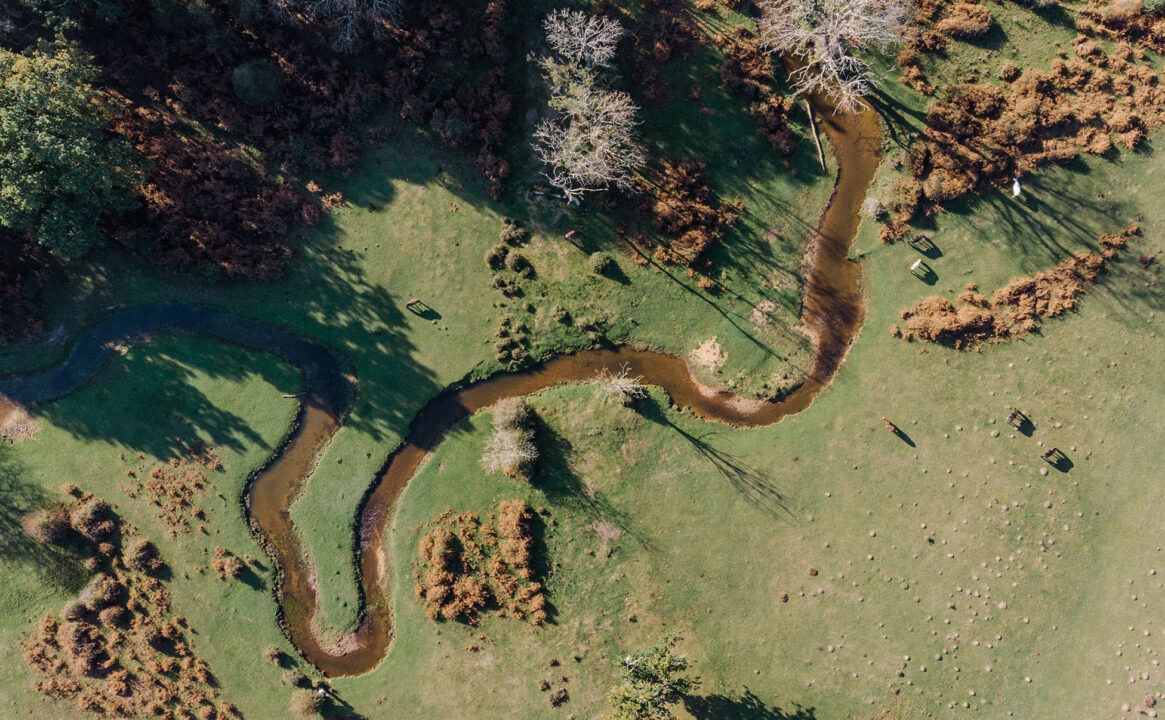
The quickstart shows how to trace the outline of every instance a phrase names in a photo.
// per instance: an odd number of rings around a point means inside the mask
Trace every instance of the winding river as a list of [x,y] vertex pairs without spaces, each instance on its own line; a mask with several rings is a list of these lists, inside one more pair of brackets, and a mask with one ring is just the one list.
[[318,599],[311,567],[290,517],[290,508],[315,470],[318,455],[342,424],[354,392],[353,374],[344,358],[330,349],[263,322],[221,309],[168,302],[120,310],[83,333],[64,361],[50,369],[0,381],[0,393],[25,406],[51,401],[83,386],[97,374],[117,344],[165,331],[204,334],[244,347],[280,355],[304,375],[305,398],[296,428],[270,460],[250,481],[244,498],[251,525],[282,573],[278,593],[283,629],[305,658],[330,677],[359,674],[373,669],[385,655],[392,639],[391,602],[385,587],[392,578],[387,533],[396,499],[425,458],[449,430],[471,414],[504,398],[525,395],[556,384],[591,380],[599,369],[627,363],[645,380],[666,390],[675,406],[690,408],[701,417],[743,426],[767,425],[804,409],[834,375],[862,322],[863,308],[858,266],[846,259],[859,222],[858,211],[880,159],[881,130],[874,112],[835,116],[823,102],[816,104],[840,167],[835,189],[811,243],[802,319],[813,338],[815,360],[807,380],[784,400],[770,403],[743,402],[729,394],[704,392],[691,376],[683,360],[660,353],[624,348],[584,351],[555,357],[531,369],[499,375],[437,396],[414,418],[407,436],[370,487],[360,511],[357,551],[361,598],[365,610],[358,630],[338,643],[323,644],[311,627]]

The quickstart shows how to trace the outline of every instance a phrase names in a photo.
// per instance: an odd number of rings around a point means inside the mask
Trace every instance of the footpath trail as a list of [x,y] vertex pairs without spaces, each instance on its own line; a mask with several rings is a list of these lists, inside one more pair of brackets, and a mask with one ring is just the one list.
[[655,352],[622,348],[584,351],[557,356],[533,368],[496,376],[434,397],[414,418],[406,437],[371,484],[362,503],[355,546],[363,614],[358,630],[339,642],[325,646],[311,628],[318,601],[311,565],[289,511],[314,472],[318,455],[342,425],[355,391],[354,375],[345,358],[329,348],[269,324],[221,309],[172,302],[122,309],[83,333],[63,362],[46,370],[0,380],[0,394],[26,407],[54,400],[77,390],[91,382],[120,343],[145,340],[161,331],[205,335],[239,346],[278,355],[303,373],[305,394],[296,427],[262,469],[252,475],[243,499],[251,526],[281,572],[276,592],[283,629],[305,658],[330,677],[360,674],[373,669],[385,655],[392,640],[391,601],[385,589],[391,566],[386,535],[397,498],[429,452],[462,420],[504,398],[526,395],[560,383],[591,381],[599,370],[628,363],[634,373],[667,392],[674,406],[692,409],[700,417],[740,426],[768,425],[804,409],[835,374],[861,325],[864,309],[859,282],[860,267],[846,258],[860,222],[858,212],[880,159],[881,131],[874,111],[840,116],[818,99],[815,103],[840,166],[835,189],[807,252],[810,256],[802,321],[813,337],[815,360],[806,382],[782,401],[763,404],[724,393],[709,393],[694,382],[683,359]]

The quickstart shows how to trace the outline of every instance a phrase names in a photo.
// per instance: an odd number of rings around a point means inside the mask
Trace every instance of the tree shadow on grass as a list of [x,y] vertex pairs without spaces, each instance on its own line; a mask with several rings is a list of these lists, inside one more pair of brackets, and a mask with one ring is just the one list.
[[732,488],[750,504],[771,517],[778,519],[792,517],[792,510],[787,498],[778,490],[770,478],[763,472],[745,463],[737,456],[720,449],[711,444],[708,439],[715,436],[715,431],[710,431],[698,436],[685,430],[674,423],[667,417],[667,411],[651,396],[639,401],[635,407],[643,417],[659,425],[669,428],[685,440],[726,479]]
[[24,566],[35,572],[41,580],[65,594],[76,594],[85,586],[91,574],[84,568],[82,557],[56,545],[37,541],[27,535],[22,528],[23,517],[31,511],[47,506],[52,500],[41,487],[22,480],[20,467],[11,456],[11,450],[5,445],[0,445],[0,563]]
[[685,709],[697,720],[816,720],[817,716],[815,708],[796,705],[789,711],[765,703],[746,687],[743,693],[738,698],[722,694],[713,694],[702,696],[688,696],[683,699]]
[[571,457],[574,451],[570,441],[558,433],[547,423],[535,415],[535,433],[539,450],[539,469],[532,484],[542,492],[550,503],[580,513],[589,520],[609,522],[648,550],[654,549],[649,540],[635,529],[628,514],[614,506],[604,494],[585,485],[571,467]]

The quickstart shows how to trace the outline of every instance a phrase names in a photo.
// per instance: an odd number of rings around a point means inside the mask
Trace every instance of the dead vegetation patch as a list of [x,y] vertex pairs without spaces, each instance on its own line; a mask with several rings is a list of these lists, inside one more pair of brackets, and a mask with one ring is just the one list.
[[23,406],[0,393],[0,437],[12,443],[31,437],[39,431],[40,427],[37,421]]
[[449,507],[432,521],[430,530],[422,537],[413,572],[415,594],[423,600],[427,615],[432,619],[458,620],[472,625],[478,623],[481,613],[492,609],[499,616],[526,620],[540,626],[547,618],[544,588],[535,578],[532,562],[533,536],[532,531],[533,511],[523,500],[500,502],[497,517],[491,516],[485,523],[473,512],[454,513]]
[[155,516],[167,525],[167,534],[173,539],[179,533],[191,532],[191,521],[206,521],[206,511],[194,503],[205,495],[208,483],[206,471],[220,472],[224,469],[213,448],[199,442],[187,445],[178,440],[179,454],[166,463],[140,464],[134,469],[125,471],[125,476],[133,481],[132,485],[121,485],[122,491],[131,498],[144,494],[156,509]]
[[222,700],[209,666],[194,653],[186,619],[173,613],[169,592],[156,574],[164,566],[155,546],[140,537],[122,547],[121,539],[137,536],[138,530],[120,520],[103,500],[80,492],[70,503],[50,508],[50,517],[67,519],[72,539],[57,534],[55,542],[68,542],[71,549],[91,554],[90,564],[99,570],[76,598],[65,605],[59,615],[45,614],[22,644],[23,658],[40,679],[34,682],[35,691],[55,698],[73,698],[80,710],[104,717],[222,720],[241,716],[235,706]]
[[1113,258],[1139,230],[1134,223],[1119,234],[1104,234],[1099,239],[1100,253],[1078,252],[1050,270],[1033,276],[1014,280],[998,290],[989,298],[979,293],[974,285],[969,285],[957,299],[957,305],[940,296],[931,296],[923,299],[900,315],[906,322],[905,330],[895,326],[893,333],[911,341],[920,340],[948,345],[960,349],[972,348],[987,343],[1002,342],[1017,338],[1036,329],[1044,318],[1054,317],[1074,307],[1079,298],[1095,280],[1107,261]]
[[682,162],[665,162],[653,171],[644,183],[651,217],[662,237],[653,250],[656,260],[683,265],[691,268],[699,265],[708,251],[717,244],[743,211],[743,206],[739,199],[731,203],[722,203],[713,194],[709,186],[705,167],[701,162],[686,161]]
[[[1105,154],[1118,145],[1131,150],[1138,148],[1149,133],[1165,124],[1165,91],[1145,52],[1165,48],[1165,18],[1149,13],[1118,11],[1091,1],[1077,25],[1078,35],[1047,70],[1023,70],[1008,60],[999,70],[1000,83],[974,79],[938,90],[926,79],[921,62],[924,55],[941,56],[951,38],[975,38],[990,30],[991,14],[980,5],[964,2],[950,4],[924,0],[916,6],[915,26],[898,58],[903,82],[928,95],[939,95],[927,110],[925,129],[907,151],[903,164],[909,176],[897,182],[880,237],[887,242],[903,238],[916,215],[933,213],[935,206],[998,186],[1041,165],[1066,162],[1082,153]],[[1116,44],[1106,52],[1097,39]]]

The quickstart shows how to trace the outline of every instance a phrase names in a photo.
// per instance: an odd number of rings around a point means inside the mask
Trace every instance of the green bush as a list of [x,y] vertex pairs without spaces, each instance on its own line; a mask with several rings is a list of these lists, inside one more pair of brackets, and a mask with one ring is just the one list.
[[500,270],[506,263],[510,251],[508,247],[502,243],[491,248],[485,255],[485,261],[488,267],[493,270]]
[[590,255],[589,260],[590,267],[593,272],[600,275],[606,275],[611,273],[617,269],[617,264],[612,256],[606,252],[598,251]]
[[530,234],[528,230],[523,227],[514,218],[505,217],[503,220],[503,226],[500,232],[500,239],[505,243],[516,246],[522,243],[528,239]]
[[278,100],[280,94],[279,75],[272,63],[263,59],[255,59],[242,64],[236,67],[232,76],[232,81],[235,94],[240,100],[249,105],[258,107],[268,105]]
[[505,262],[506,267],[512,271],[525,278],[530,278],[534,276],[534,269],[532,265],[526,257],[520,253],[516,252],[512,252],[506,257]]

